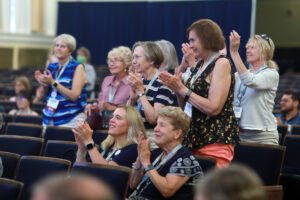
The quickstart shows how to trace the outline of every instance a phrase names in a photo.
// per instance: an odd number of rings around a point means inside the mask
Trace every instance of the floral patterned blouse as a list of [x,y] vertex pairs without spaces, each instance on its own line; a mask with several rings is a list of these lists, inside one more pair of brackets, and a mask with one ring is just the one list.
[[[222,110],[219,115],[213,116],[209,116],[192,106],[192,117],[189,131],[187,135],[184,140],[183,144],[190,149],[200,148],[206,145],[217,143],[221,143],[225,144],[236,145],[239,141],[239,130],[237,122],[233,110],[233,102],[234,94],[235,78],[232,70],[231,73],[231,81],[229,93],[226,101]],[[210,74],[213,70],[216,62],[219,58],[227,58],[221,55],[212,62],[207,67],[200,76],[196,79],[194,83],[191,87],[192,92],[196,93],[196,94],[205,98],[208,98],[208,96],[210,85],[206,80],[206,79]],[[203,65],[203,61],[199,61],[195,69],[185,84],[188,87],[190,84],[191,79],[197,72],[199,68]],[[230,61],[231,66],[232,68],[232,64]]]

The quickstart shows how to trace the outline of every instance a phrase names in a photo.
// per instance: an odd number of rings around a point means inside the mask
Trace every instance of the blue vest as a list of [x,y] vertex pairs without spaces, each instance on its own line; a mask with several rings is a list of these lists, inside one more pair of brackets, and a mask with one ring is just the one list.
[[[59,104],[57,108],[55,113],[50,117],[46,111],[44,107],[43,114],[43,121],[47,126],[52,119],[53,121],[53,125],[57,126],[58,125],[64,124],[69,122],[73,119],[80,113],[84,111],[86,104],[87,96],[86,89],[86,85],[85,85],[79,97],[76,101],[73,101],[68,98],[64,96],[57,90],[57,95],[55,98],[59,100]],[[73,78],[76,68],[80,63],[74,60],[75,59],[70,59],[65,69],[57,81],[63,86],[71,90],[72,88]],[[58,63],[52,63],[47,67],[51,73],[53,78],[56,79],[56,74],[60,74],[60,71],[63,67],[56,73],[57,69],[58,69],[59,65]],[[53,89],[50,84],[48,87],[48,93],[46,99],[47,103],[51,97],[51,93]]]

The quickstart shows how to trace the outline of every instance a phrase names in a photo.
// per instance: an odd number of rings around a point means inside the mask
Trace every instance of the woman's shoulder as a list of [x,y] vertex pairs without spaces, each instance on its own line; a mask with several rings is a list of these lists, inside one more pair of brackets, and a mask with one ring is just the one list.
[[17,109],[13,109],[11,110],[10,110],[8,114],[11,115],[15,115],[17,113]]

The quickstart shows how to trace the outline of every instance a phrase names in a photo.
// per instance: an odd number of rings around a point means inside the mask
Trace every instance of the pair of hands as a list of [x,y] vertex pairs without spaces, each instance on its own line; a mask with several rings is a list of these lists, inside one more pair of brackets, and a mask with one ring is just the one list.
[[99,103],[87,104],[85,110],[85,114],[86,116],[90,116],[91,115],[91,111],[94,110],[98,110],[99,112],[103,112],[107,110],[111,110],[108,108],[113,105],[112,104],[106,101],[102,100],[103,101],[97,102]]
[[77,121],[74,128],[72,130],[74,134],[75,140],[78,146],[78,149],[82,151],[85,151],[85,146],[89,143],[93,143],[92,134],[93,136],[93,131],[90,127],[86,122]]
[[42,74],[41,71],[37,70],[35,72],[35,78],[41,85],[45,86],[52,85],[54,82],[54,80],[50,71],[49,70],[45,70]]
[[127,79],[128,82],[131,87],[130,99],[133,100],[137,100],[137,94],[140,94],[144,93],[145,89],[144,84],[143,86],[142,75],[139,73],[137,73],[130,71],[128,76]]

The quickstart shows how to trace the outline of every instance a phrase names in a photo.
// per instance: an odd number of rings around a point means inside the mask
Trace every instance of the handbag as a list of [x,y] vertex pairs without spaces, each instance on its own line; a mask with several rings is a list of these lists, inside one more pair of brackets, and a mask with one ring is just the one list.
[[99,114],[98,109],[92,109],[91,112],[91,114],[87,117],[85,121],[86,121],[92,130],[97,130],[102,128],[102,118]]

